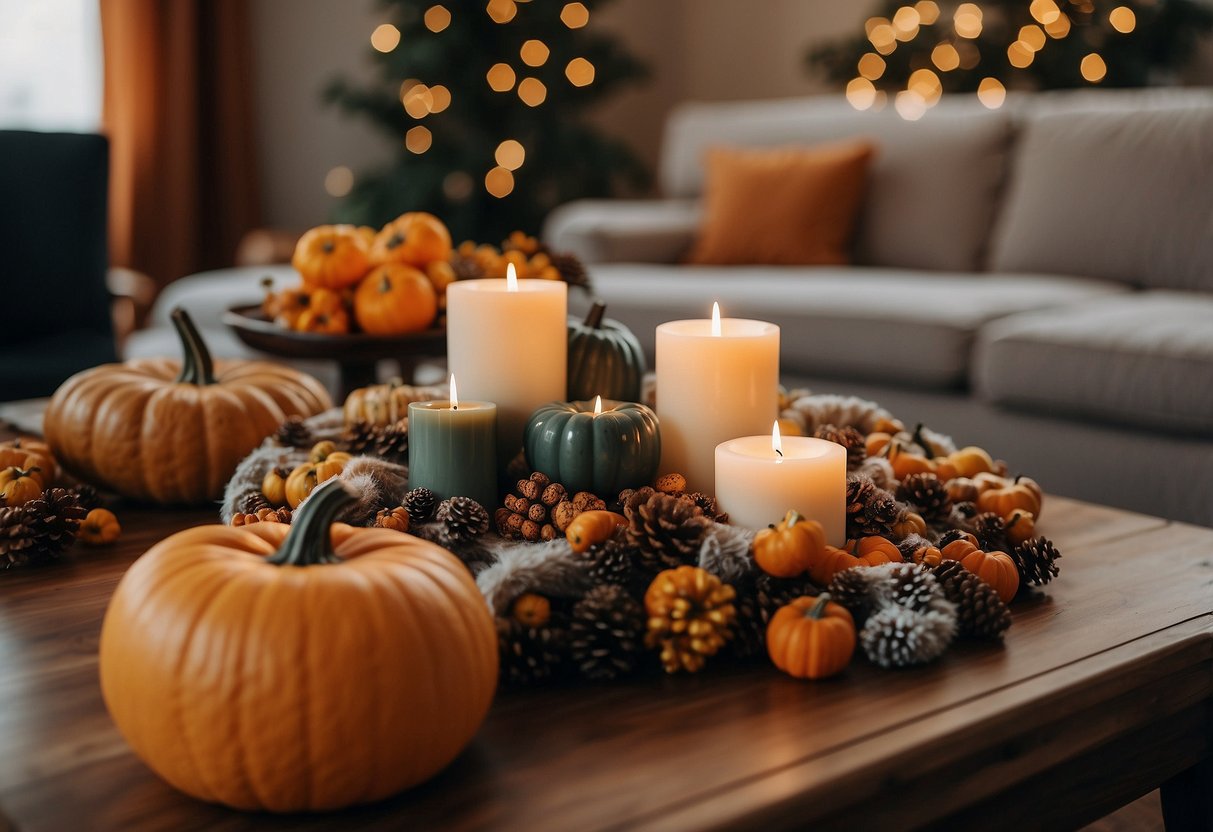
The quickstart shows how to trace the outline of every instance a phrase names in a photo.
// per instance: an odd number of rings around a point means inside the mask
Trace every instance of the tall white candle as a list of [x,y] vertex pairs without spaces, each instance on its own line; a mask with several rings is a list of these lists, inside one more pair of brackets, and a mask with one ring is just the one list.
[[656,327],[656,398],[662,438],[662,473],[680,472],[687,478],[689,490],[706,492],[713,486],[715,446],[726,440],[765,432],[778,409],[779,327],[771,323],[741,319],[720,318],[718,305],[714,305],[712,319],[673,321]]
[[449,371],[457,375],[462,393],[468,398],[497,404],[498,458],[508,462],[522,447],[523,432],[530,414],[542,404],[565,399],[567,363],[567,284],[559,280],[517,279],[513,264],[509,264],[507,279],[457,281],[447,288],[447,338]]
[[840,547],[845,544],[846,452],[843,446],[830,441],[806,437],[779,437],[777,421],[771,434],[744,437],[723,442],[715,448],[715,494],[719,510],[727,512],[731,523],[758,530],[779,521],[788,510],[795,510],[808,519],[819,521],[822,526],[827,543]]

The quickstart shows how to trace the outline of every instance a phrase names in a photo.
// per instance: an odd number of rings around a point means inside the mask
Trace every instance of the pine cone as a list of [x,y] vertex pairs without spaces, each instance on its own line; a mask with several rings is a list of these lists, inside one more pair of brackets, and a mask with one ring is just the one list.
[[988,551],[1008,551],[1010,547],[1006,535],[1006,525],[1002,517],[992,512],[986,512],[977,515],[970,523],[971,532],[977,539],[979,548]]
[[952,506],[947,487],[935,474],[926,472],[909,475],[903,479],[897,490],[897,498],[913,505],[921,516],[930,524],[936,524],[947,519],[951,515]]
[[688,501],[700,508],[704,515],[712,519],[717,523],[728,524],[728,515],[720,512],[715,498],[700,492],[693,492],[687,494],[681,495],[683,499]]
[[815,438],[823,439],[843,446],[847,453],[847,470],[854,471],[866,460],[866,440],[864,435],[853,427],[849,426],[838,427],[831,424],[822,424],[817,427],[813,434]]
[[240,514],[254,514],[263,509],[272,509],[273,507],[263,493],[258,490],[255,490],[244,493],[235,503],[235,513]]
[[354,455],[361,455],[366,453],[375,445],[377,434],[377,429],[375,425],[366,421],[360,421],[347,427],[342,437],[342,446],[350,453]]
[[954,635],[956,627],[956,615],[941,611],[919,612],[893,604],[886,604],[870,616],[860,633],[859,640],[869,660],[883,668],[905,667],[928,662],[938,658],[947,648]]
[[411,525],[420,525],[429,519],[434,512],[438,502],[437,497],[429,488],[419,487],[413,489],[406,493],[402,501],[402,507],[408,512]]
[[870,536],[881,536],[892,537],[892,529],[905,510],[889,492],[876,486],[867,476],[853,474],[848,476],[846,504],[847,518],[847,538],[854,539]]
[[826,589],[832,600],[846,608],[852,615],[857,625],[861,625],[871,612],[873,603],[870,584],[866,567],[852,567],[836,574]]
[[25,564],[29,560],[34,542],[32,523],[33,519],[24,506],[15,506],[11,507],[0,507],[0,567],[7,569]]
[[75,494],[77,499],[81,506],[87,511],[97,508],[102,507],[103,501],[97,489],[93,486],[87,483],[80,483],[68,489]]
[[456,253],[451,256],[450,262],[457,280],[481,279],[485,277],[485,274],[476,258]]
[[570,253],[549,253],[549,258],[551,263],[561,275],[561,279],[571,286],[581,287],[588,290],[591,286],[590,277],[580,259]]
[[436,520],[442,524],[440,535],[444,542],[455,545],[472,541],[484,534],[489,529],[490,521],[488,513],[477,501],[468,497],[456,496],[443,501],[438,507],[436,513]]
[[639,551],[642,562],[651,567],[673,567],[696,562],[703,537],[712,521],[703,515],[702,509],[690,502],[670,495],[656,493],[647,495],[641,490],[631,496],[625,507],[625,515],[629,522],[626,531],[628,541]]
[[388,461],[404,464],[408,462],[408,455],[409,447],[407,418],[391,424],[380,427],[374,432],[374,440],[373,451],[375,455]]
[[970,533],[961,528],[955,528],[947,531],[940,537],[937,544],[938,548],[943,549],[949,544],[958,540],[967,539],[972,537]]
[[595,584],[611,584],[631,588],[640,580],[644,580],[646,588],[653,574],[643,572],[636,563],[637,552],[628,542],[625,534],[618,532],[604,543],[592,545],[583,556],[587,563],[587,571]]
[[743,588],[734,601],[736,616],[732,652],[739,657],[748,657],[762,654],[765,650],[766,631],[771,619],[777,611],[797,598],[805,596],[817,596],[819,589],[806,578],[781,579],[760,572],[754,578],[752,583]]
[[878,566],[877,571],[881,576],[879,591],[885,600],[892,603],[914,611],[925,611],[931,608],[932,603],[944,595],[935,577],[929,569],[918,564],[906,563]]
[[707,657],[714,656],[732,635],[731,629],[736,615],[733,589],[706,571],[692,566],[682,566],[659,573],[645,593],[645,609],[648,617],[645,644],[650,647],[659,647],[662,664],[668,674],[683,670],[694,673],[703,668]]
[[604,585],[591,590],[573,607],[569,629],[571,658],[583,676],[595,680],[609,680],[632,672],[639,661],[646,624],[645,609],[620,586]]
[[87,514],[74,493],[62,488],[49,488],[38,498],[25,504],[25,508],[32,519],[31,526],[34,548],[42,555],[49,557],[57,556],[74,542],[81,522]]
[[515,685],[528,685],[548,680],[559,673],[567,652],[567,633],[559,627],[546,626],[539,628],[532,628],[511,618],[496,617],[495,621],[498,635],[501,677],[503,682]]
[[1021,578],[1021,586],[1030,585],[1040,586],[1048,583],[1060,573],[1056,561],[1061,558],[1061,553],[1047,537],[1039,536],[1028,540],[1013,549],[1012,554]]
[[1012,622],[1011,613],[996,591],[985,582],[964,567],[957,561],[945,561],[935,569],[934,574],[947,599],[956,606],[959,636],[983,639],[1001,639]]
[[295,415],[289,417],[280,425],[275,434],[275,440],[277,444],[287,447],[296,448],[309,447],[313,442],[313,434],[300,416]]

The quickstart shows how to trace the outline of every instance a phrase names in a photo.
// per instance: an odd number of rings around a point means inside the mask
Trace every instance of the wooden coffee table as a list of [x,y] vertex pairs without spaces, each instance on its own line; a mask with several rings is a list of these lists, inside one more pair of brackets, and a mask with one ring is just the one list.
[[768,665],[720,666],[699,676],[636,679],[608,685],[578,685],[502,694],[474,743],[447,771],[420,788],[383,803],[334,815],[279,817],[238,813],[190,799],[165,785],[132,755],[105,713],[98,685],[96,651],[103,612],[115,584],[132,560],[167,533],[213,518],[213,511],[122,510],[125,537],[114,549],[78,553],[63,564],[0,575],[0,813],[22,830],[433,828],[555,830],[637,829],[903,829],[916,827],[1013,830],[1067,828],[1093,819],[1162,785],[1171,828],[1210,829],[1213,788],[1213,531],[1058,498],[1049,499],[1041,527],[1064,551],[1061,579],[1036,598],[1018,603],[1005,647],[961,644],[933,667],[881,672],[859,660],[837,680],[804,684],[781,675]]

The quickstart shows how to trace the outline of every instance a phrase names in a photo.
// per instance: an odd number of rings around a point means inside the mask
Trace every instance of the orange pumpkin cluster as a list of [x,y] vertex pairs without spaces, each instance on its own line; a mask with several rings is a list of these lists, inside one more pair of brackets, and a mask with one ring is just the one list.
[[486,278],[506,278],[508,266],[513,263],[518,278],[557,280],[562,279],[562,274],[546,252],[542,250],[537,239],[515,230],[499,249],[491,245],[465,241],[456,250],[455,255],[473,266],[476,273]]
[[270,284],[262,307],[268,318],[291,330],[324,334],[345,334],[356,330],[376,335],[399,335],[426,330],[433,325],[445,303],[445,289],[456,278],[449,260],[452,248],[449,231],[439,218],[424,212],[407,212],[378,230],[350,225],[323,225],[307,231],[298,242],[291,262],[302,278],[302,285],[276,292]]

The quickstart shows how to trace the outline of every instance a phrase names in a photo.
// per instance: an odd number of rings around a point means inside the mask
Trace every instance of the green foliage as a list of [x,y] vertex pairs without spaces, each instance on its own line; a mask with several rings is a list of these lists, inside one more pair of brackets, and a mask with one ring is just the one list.
[[[1009,61],[1006,48],[1017,40],[1021,27],[1040,24],[1033,17],[1028,0],[979,0],[983,14],[981,34],[973,39],[957,38],[952,24],[957,2],[939,2],[940,13],[936,23],[921,26],[912,41],[897,43],[894,52],[883,56],[887,68],[874,85],[892,94],[905,88],[910,73],[921,68],[935,69],[946,92],[974,92],[983,78],[994,77],[1010,89],[1049,89],[1094,86],[1084,79],[1079,68],[1085,55],[1097,52],[1106,62],[1107,72],[1098,87],[1137,87],[1159,82],[1186,63],[1198,41],[1213,29],[1213,9],[1194,0],[1057,0],[1057,4],[1070,21],[1069,32],[1063,37],[1049,37],[1027,68],[1015,68]],[[857,76],[857,62],[864,53],[876,51],[862,30],[852,36],[812,49],[806,58],[810,71],[822,74],[840,85]],[[943,41],[964,49],[975,47],[980,56],[975,65],[942,73],[932,66],[931,51]],[[1135,12],[1136,26],[1128,33],[1117,32],[1109,22],[1109,11],[1123,5]],[[875,16],[890,19],[906,3],[885,0],[873,11]]]
[[[483,0],[444,0],[451,17],[449,27],[434,33],[425,26],[424,14],[438,0],[382,0],[386,16],[401,32],[400,44],[390,53],[368,50],[378,66],[378,80],[364,87],[336,78],[325,91],[325,99],[350,114],[368,119],[399,143],[399,156],[385,169],[358,172],[355,187],[339,208],[337,220],[377,226],[408,210],[434,212],[448,224],[456,241],[469,238],[496,243],[516,228],[535,234],[547,213],[561,203],[577,198],[609,196],[622,186],[641,187],[647,182],[647,171],[625,145],[586,120],[587,112],[621,87],[643,79],[648,71],[613,38],[595,31],[594,15],[601,2],[581,0],[590,11],[589,26],[571,30],[560,19],[563,2],[544,0],[517,3],[515,16],[506,23],[493,22]],[[494,154],[500,142],[514,138],[525,147],[525,162],[514,174],[514,190],[502,199],[485,190],[485,174],[496,165]],[[450,89],[450,105],[444,110],[413,119],[402,106],[401,91],[406,78]],[[499,61],[510,65],[519,80],[535,77],[546,86],[546,101],[533,108],[520,100],[516,84],[507,92],[493,92],[485,76]],[[576,88],[564,74],[567,63],[578,56],[589,60],[595,68],[594,83]],[[545,64],[529,67],[519,57],[524,41],[538,39],[551,49]],[[432,132],[432,144],[424,153],[414,154],[405,148],[406,132],[420,124]]]

